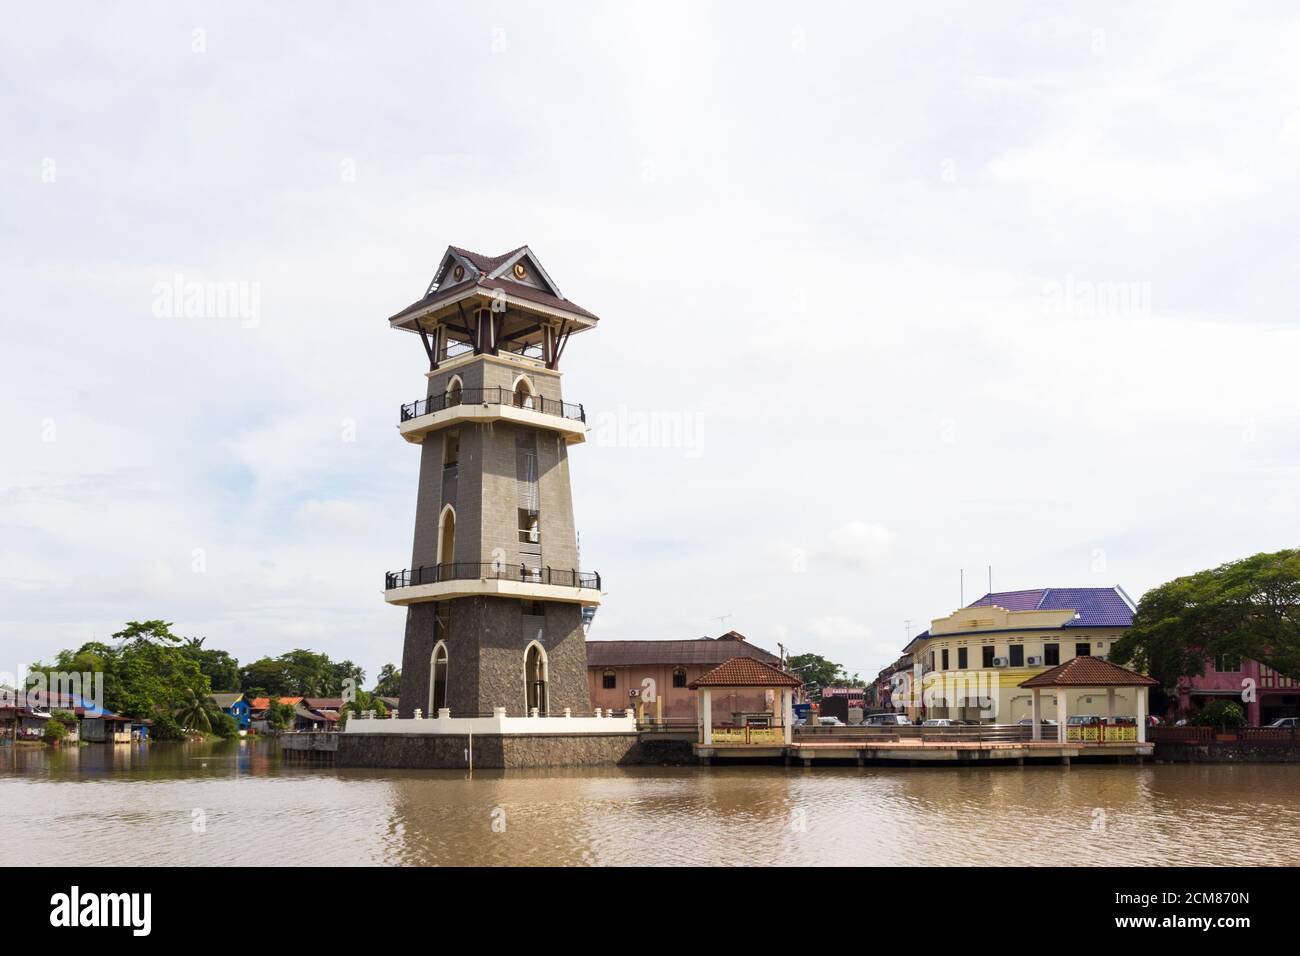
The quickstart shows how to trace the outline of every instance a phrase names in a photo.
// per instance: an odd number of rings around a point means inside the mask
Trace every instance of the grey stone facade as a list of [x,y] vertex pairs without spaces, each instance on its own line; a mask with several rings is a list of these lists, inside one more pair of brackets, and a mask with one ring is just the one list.
[[[487,769],[514,769],[534,767],[579,766],[607,766],[639,763],[643,760],[637,734],[601,734],[475,735],[473,739],[473,767]],[[335,766],[383,768],[439,769],[466,769],[469,765],[469,738],[460,735],[380,734],[342,733],[334,756]]]
[[[521,495],[517,445],[536,448],[538,545],[525,543],[534,553],[540,545],[540,566],[565,571],[579,569],[566,440],[556,432],[499,421],[488,424],[459,424],[426,434],[422,443],[411,568],[438,564],[439,524],[446,503],[455,511],[454,556],[441,560],[516,567],[530,560],[519,540]],[[515,716],[526,713],[525,654],[531,641],[537,640],[545,650],[547,665],[547,712],[558,716],[568,707],[576,717],[591,715],[586,673],[586,652],[579,605],[541,600],[542,617],[530,617],[525,601],[494,597],[470,597],[441,602],[412,604],[408,609],[402,663],[401,716],[410,717],[417,708],[429,713],[431,656],[437,640],[444,639],[448,648],[447,703],[453,716],[489,715],[498,706]],[[543,369],[532,369],[484,355],[429,376],[429,396],[442,394],[454,374],[466,389],[513,386],[520,373],[527,376],[535,393],[549,400],[561,401],[560,375]],[[455,429],[460,445],[454,472],[444,467],[447,434]],[[440,613],[447,623],[445,633],[437,632]]]

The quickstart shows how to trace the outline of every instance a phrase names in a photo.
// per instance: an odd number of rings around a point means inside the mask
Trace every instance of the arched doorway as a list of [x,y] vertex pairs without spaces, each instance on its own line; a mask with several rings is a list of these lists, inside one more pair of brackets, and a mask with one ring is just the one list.
[[448,707],[447,696],[448,651],[445,642],[439,641],[433,651],[431,662],[429,704],[429,716],[436,717],[439,709]]
[[445,395],[445,407],[451,407],[460,405],[462,401],[463,386],[462,381],[459,376],[454,376],[449,380]]
[[532,641],[525,650],[524,670],[526,694],[526,713],[530,714],[535,707],[541,715],[546,715],[548,711],[547,689],[548,671],[548,664],[545,650],[537,641]]
[[437,563],[441,569],[448,566],[454,562],[455,527],[456,517],[454,509],[449,503],[442,511],[439,521],[439,529],[437,559]]
[[533,409],[535,405],[535,394],[529,380],[524,376],[520,376],[515,380],[513,391],[514,405],[520,408]]

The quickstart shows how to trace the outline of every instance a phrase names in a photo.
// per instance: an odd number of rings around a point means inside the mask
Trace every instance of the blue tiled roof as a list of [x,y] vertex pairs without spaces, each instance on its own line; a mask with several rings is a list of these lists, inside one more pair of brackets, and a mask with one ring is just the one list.
[[1035,610],[1075,610],[1078,616],[1065,626],[1091,627],[1104,626],[1132,626],[1133,609],[1120,587],[1107,588],[1049,588],[989,593],[969,605],[975,607],[996,605],[1012,611]]

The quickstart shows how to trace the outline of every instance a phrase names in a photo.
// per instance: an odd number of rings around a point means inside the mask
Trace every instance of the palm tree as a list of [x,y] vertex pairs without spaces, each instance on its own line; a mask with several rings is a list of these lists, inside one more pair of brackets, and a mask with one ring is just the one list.
[[177,715],[178,720],[185,729],[191,731],[197,730],[206,733],[212,733],[212,728],[208,703],[191,689],[189,693],[189,698],[182,706]]

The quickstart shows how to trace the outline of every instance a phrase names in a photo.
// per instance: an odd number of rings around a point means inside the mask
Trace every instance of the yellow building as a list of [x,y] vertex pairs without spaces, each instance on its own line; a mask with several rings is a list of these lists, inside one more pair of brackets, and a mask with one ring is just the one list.
[[[998,723],[1017,723],[1032,716],[1032,691],[1020,686],[1023,681],[1079,656],[1106,657],[1114,643],[1132,623],[1134,604],[1119,586],[1111,588],[1051,588],[991,593],[947,616],[933,620],[929,629],[913,638],[903,652],[911,658],[912,669],[897,675],[892,698],[894,707],[904,707],[911,719],[945,718]],[[1138,707],[1134,690],[1126,687],[1110,695],[1107,688],[1076,687],[1069,690],[1068,715],[1136,718]],[[1043,718],[1056,720],[1056,701],[1051,696],[1043,699]]]

